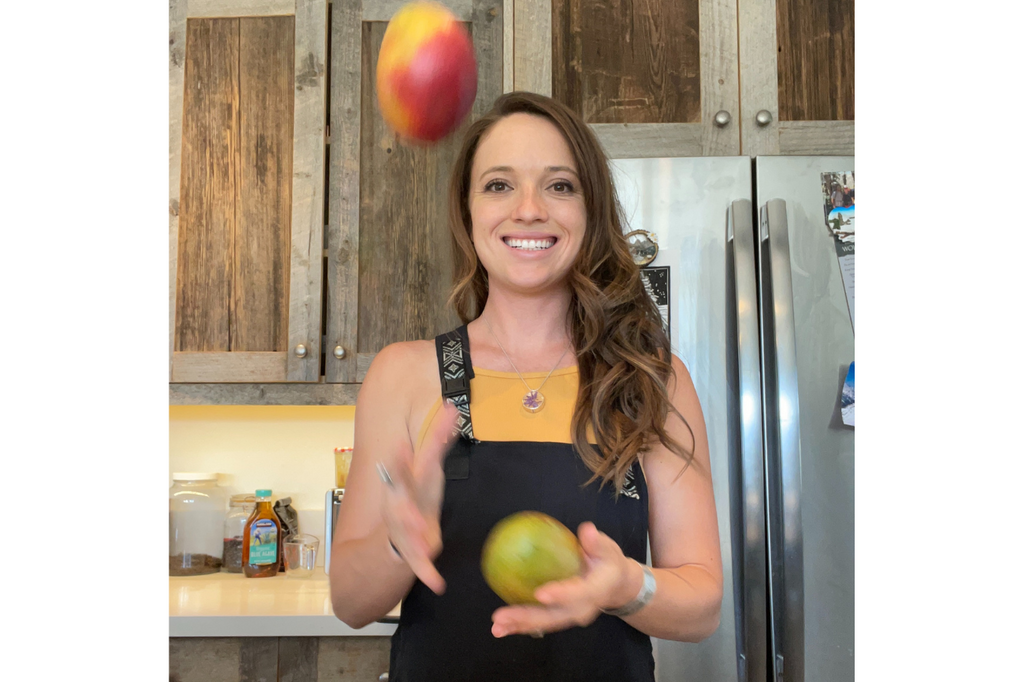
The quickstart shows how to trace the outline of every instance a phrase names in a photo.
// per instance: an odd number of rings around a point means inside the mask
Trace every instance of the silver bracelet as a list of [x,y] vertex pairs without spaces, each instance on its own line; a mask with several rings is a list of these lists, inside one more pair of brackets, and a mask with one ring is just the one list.
[[624,617],[629,616],[637,612],[649,603],[653,598],[656,591],[656,582],[655,577],[650,567],[644,564],[641,564],[644,575],[643,583],[638,594],[632,601],[621,607],[613,609],[599,609],[604,613],[611,616]]

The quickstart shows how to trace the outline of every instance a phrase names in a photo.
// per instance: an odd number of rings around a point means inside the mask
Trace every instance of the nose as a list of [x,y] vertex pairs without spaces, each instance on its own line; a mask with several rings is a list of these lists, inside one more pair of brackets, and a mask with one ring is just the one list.
[[544,205],[543,199],[538,189],[532,186],[527,184],[522,190],[518,198],[512,217],[515,222],[529,223],[538,222],[546,222],[548,218],[548,214]]

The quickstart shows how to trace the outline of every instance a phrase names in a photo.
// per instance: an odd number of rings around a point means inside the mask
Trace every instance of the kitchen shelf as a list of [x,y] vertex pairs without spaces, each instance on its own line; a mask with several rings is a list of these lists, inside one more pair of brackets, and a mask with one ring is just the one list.
[[383,620],[359,629],[353,629],[334,617],[327,576],[319,566],[312,576],[303,579],[280,575],[271,578],[247,579],[242,574],[218,573],[205,576],[169,577],[170,637],[328,636],[390,636],[395,631],[399,610],[397,606]]

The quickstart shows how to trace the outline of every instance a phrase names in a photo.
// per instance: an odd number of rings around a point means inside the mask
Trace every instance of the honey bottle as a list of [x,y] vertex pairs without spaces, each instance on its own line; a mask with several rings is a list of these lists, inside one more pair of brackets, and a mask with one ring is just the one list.
[[256,507],[246,522],[243,532],[242,566],[244,575],[249,578],[272,577],[278,573],[281,555],[281,525],[278,517],[272,508],[271,499],[272,490],[267,489],[256,490]]

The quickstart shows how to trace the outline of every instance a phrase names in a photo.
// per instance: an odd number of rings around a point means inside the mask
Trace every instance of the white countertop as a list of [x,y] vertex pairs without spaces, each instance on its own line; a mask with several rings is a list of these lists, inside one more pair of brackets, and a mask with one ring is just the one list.
[[[390,636],[396,629],[395,623],[376,622],[358,630],[351,628],[334,616],[331,603],[328,577],[319,566],[309,578],[295,578],[284,574],[270,578],[248,579],[242,575],[222,572],[208,575],[169,578],[170,637],[326,636]],[[398,606],[385,617],[397,621]]]

